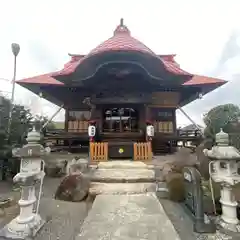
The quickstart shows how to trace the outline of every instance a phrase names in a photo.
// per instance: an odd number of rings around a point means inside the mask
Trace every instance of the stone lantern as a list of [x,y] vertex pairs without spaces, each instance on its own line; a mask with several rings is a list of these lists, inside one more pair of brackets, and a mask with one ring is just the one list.
[[223,229],[228,230],[232,232],[240,232],[239,221],[237,217],[237,206],[238,204],[235,198],[232,190],[233,186],[240,182],[240,152],[234,147],[229,145],[229,134],[225,133],[221,130],[216,136],[216,146],[213,146],[211,150],[204,149],[203,152],[211,161],[209,165],[210,176],[216,183],[220,183],[221,187],[221,197],[220,202],[222,206],[222,213],[221,217],[217,220],[217,224]]
[[[25,239],[29,237],[34,237],[39,229],[43,226],[44,222],[38,213],[38,211],[42,189],[42,185],[44,176],[44,162],[41,157],[50,152],[49,149],[45,149],[40,143],[39,145],[40,137],[40,133],[36,131],[34,126],[32,131],[28,133],[27,140],[28,143],[21,148],[17,149],[13,149],[13,155],[21,159],[20,171],[13,179],[14,182],[19,184],[21,188],[21,198],[18,203],[20,208],[20,214],[8,224],[0,231],[0,235],[10,239]],[[35,187],[37,183],[40,183],[40,191],[39,189],[38,199],[36,198],[35,191]],[[36,203],[36,209],[34,207]]]

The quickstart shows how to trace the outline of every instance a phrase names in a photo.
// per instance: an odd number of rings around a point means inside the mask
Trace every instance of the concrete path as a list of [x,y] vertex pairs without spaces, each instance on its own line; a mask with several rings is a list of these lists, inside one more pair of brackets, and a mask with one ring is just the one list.
[[162,206],[155,195],[156,194],[141,194],[139,195],[99,195],[95,200],[92,208],[83,224],[80,232],[74,240],[152,240],[180,240],[178,235],[171,222],[167,216]]

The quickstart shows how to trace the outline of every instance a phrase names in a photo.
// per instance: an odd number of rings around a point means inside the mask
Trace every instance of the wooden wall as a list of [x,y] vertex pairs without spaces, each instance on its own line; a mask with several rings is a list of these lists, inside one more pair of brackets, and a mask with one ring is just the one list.
[[160,133],[173,134],[176,132],[176,109],[180,100],[180,94],[177,92],[154,92],[152,95],[152,100],[151,104],[148,105],[148,118],[149,118],[153,121],[156,133]]
[[178,92],[153,92],[152,94],[151,105],[155,106],[171,108],[176,108],[178,106],[180,99],[180,93]]
[[[154,122],[155,130],[158,133],[174,133],[176,130],[176,109],[178,105],[180,98],[180,94],[177,92],[172,92],[153,92],[152,94],[151,101],[145,104],[142,103],[138,105],[135,105],[139,112],[139,128],[145,130],[146,125],[146,120],[150,120]],[[82,132],[86,133],[88,128],[88,123],[90,116],[90,111],[85,109],[86,110],[66,110],[66,122],[65,127],[68,132]],[[103,123],[102,114],[102,108],[108,105],[96,105],[96,108],[92,114],[91,118],[97,121],[100,132],[101,132]],[[118,105],[121,106],[120,102]],[[129,102],[129,106],[131,105]]]

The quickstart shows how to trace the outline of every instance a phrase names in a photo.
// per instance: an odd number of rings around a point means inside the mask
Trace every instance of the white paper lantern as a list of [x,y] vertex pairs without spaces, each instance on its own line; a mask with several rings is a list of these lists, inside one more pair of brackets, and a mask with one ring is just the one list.
[[96,133],[96,127],[92,125],[91,124],[88,128],[88,133],[89,137],[94,137]]

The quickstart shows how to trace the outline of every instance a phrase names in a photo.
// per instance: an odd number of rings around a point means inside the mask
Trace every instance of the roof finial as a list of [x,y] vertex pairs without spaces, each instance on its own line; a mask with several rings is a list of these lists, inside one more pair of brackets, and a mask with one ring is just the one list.
[[121,27],[124,26],[124,19],[122,17],[120,20],[120,25]]
[[120,23],[117,27],[114,32],[114,35],[119,34],[126,34],[130,35],[130,31],[129,30],[124,24],[124,20],[122,17],[120,20]]

